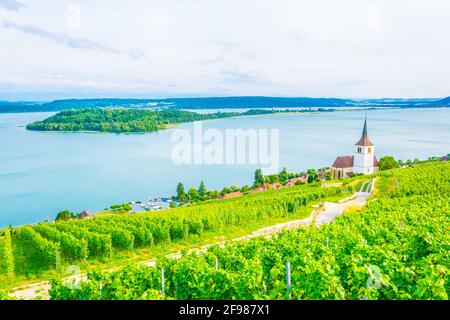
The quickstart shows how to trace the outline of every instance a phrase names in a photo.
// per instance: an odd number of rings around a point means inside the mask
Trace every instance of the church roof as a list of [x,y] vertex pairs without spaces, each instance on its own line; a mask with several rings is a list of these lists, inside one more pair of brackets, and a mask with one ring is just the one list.
[[360,139],[355,145],[362,146],[373,146],[372,142],[369,140],[367,130],[367,116],[364,123],[363,133]]
[[352,156],[338,156],[332,166],[334,168],[348,168],[353,167],[354,157]]
[[[334,168],[340,169],[353,167],[354,163],[354,156],[341,156],[337,157],[332,166]],[[379,167],[379,163],[377,158],[375,155],[373,158],[373,167]]]

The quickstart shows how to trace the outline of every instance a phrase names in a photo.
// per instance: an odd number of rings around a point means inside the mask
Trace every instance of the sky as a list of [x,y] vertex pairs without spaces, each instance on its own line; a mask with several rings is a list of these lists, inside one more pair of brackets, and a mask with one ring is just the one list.
[[74,0],[0,0],[0,100],[49,100],[65,98],[85,98],[104,97],[145,98],[258,95],[268,96],[364,98],[398,97],[407,98],[434,98],[450,96],[450,1],[446,0],[317,0],[313,1],[293,0]]

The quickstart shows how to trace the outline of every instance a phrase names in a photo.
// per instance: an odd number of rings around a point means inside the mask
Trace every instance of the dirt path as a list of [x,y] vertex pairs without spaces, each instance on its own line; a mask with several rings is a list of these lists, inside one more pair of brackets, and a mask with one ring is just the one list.
[[[234,241],[242,241],[261,236],[270,236],[284,230],[295,229],[300,227],[307,226],[314,222],[316,226],[332,222],[339,216],[343,214],[346,208],[350,206],[363,206],[368,198],[371,194],[375,180],[374,178],[367,186],[365,182],[361,187],[359,192],[355,192],[353,196],[346,198],[350,200],[340,203],[328,202],[324,202],[321,207],[314,210],[310,217],[304,219],[291,221],[259,229],[248,235],[230,240],[207,245],[189,250],[191,252],[205,252],[210,246],[215,245],[224,246],[227,242]],[[43,299],[49,299],[48,292],[50,285],[48,281],[44,281],[33,284],[13,289],[10,297],[17,299],[31,300],[39,296]],[[71,280],[80,281],[86,280],[86,274],[81,274],[66,278],[67,281]],[[143,265],[154,266],[157,264],[154,260],[138,263]],[[169,258],[181,258],[181,253],[176,253],[166,256]],[[110,272],[120,267],[117,267],[109,270]]]

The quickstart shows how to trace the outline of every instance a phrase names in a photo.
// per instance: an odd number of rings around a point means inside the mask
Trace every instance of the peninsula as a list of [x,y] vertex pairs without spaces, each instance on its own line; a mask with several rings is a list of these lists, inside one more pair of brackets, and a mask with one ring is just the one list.
[[204,114],[180,110],[161,110],[159,111],[147,109],[123,109],[88,108],[84,109],[76,109],[62,111],[44,120],[31,123],[26,126],[27,130],[44,131],[85,132],[101,132],[124,133],[154,132],[171,126],[178,123],[199,121],[248,115],[262,114],[269,114],[274,112],[270,110],[252,110],[243,113],[235,112],[220,112]]

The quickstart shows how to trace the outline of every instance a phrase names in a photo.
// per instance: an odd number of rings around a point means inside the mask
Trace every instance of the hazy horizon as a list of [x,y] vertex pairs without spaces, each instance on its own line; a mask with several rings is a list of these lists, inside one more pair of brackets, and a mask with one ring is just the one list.
[[0,101],[15,103],[27,102],[34,103],[46,103],[61,100],[87,100],[108,99],[131,100],[156,100],[179,99],[203,99],[226,98],[264,98],[297,99],[337,99],[358,101],[375,100],[429,100],[431,101],[444,99],[450,96],[436,97],[414,97],[410,98],[398,97],[386,97],[378,98],[372,97],[354,98],[330,96],[319,96],[315,97],[307,96],[265,96],[261,95],[247,96],[237,96],[233,95],[225,96],[212,96],[208,95],[204,96],[194,95],[185,95],[163,96],[151,97],[144,95],[141,96],[137,95],[128,95],[126,94],[122,95],[117,95],[96,96],[94,95],[78,96],[63,96],[58,98],[36,99],[4,99],[0,98]]
[[410,98],[432,98],[448,96],[450,91],[447,76],[450,72],[450,2],[443,0],[436,0],[431,4],[418,0],[405,1],[372,0],[369,4],[356,0],[347,0],[344,5],[340,2],[329,0],[308,1],[288,0],[205,1],[157,0],[114,1],[105,5],[104,1],[68,0],[54,1],[0,0],[0,100],[16,100],[48,101],[67,98],[91,98],[104,97],[137,98],[251,96],[298,97],[341,97],[352,99],[397,97]]

